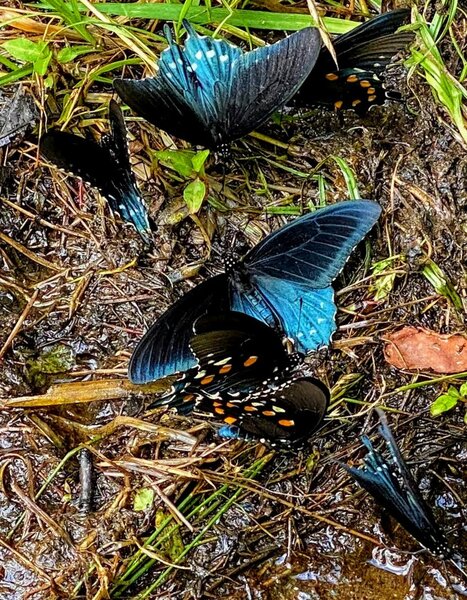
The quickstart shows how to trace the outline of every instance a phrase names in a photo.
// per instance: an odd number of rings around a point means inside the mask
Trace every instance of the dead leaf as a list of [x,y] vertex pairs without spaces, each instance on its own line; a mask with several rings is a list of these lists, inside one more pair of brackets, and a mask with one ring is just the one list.
[[450,374],[467,371],[467,336],[459,334],[445,335],[419,327],[407,326],[392,334],[385,337],[386,344],[384,351],[386,361],[393,366],[400,369],[430,370],[437,373]]

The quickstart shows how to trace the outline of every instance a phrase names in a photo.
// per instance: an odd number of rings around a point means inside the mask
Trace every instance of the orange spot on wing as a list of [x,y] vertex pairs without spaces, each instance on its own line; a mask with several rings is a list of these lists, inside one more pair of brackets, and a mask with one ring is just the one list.
[[376,101],[376,95],[370,95],[372,96],[368,96],[368,101],[373,102],[375,99]]
[[257,362],[258,358],[257,356],[251,356],[244,362],[244,366],[247,367],[251,366]]
[[360,83],[361,87],[365,88],[369,88],[371,85],[371,83],[367,80],[361,80]]
[[236,421],[237,423],[237,419],[233,417],[226,417],[225,419],[224,417],[224,422],[230,425],[230,424],[234,424]]
[[215,413],[221,415],[225,414],[225,410],[221,408],[217,407],[214,410]]
[[341,109],[343,105],[343,101],[339,100],[334,103],[334,108],[335,106],[336,110],[340,110]]
[[265,416],[272,417],[276,415],[276,413],[274,411],[266,410],[261,413]]
[[358,76],[353,74],[353,75],[348,76],[346,81],[349,83],[353,83],[358,81]]
[[231,408],[233,408],[237,406],[231,402],[227,402],[226,405],[226,407]]
[[292,420],[282,419],[278,421],[278,424],[284,427],[293,427],[295,424],[296,423]]
[[368,87],[367,93],[368,95],[372,95],[375,94],[376,91],[374,87],[370,87],[369,89]]
[[200,382],[201,385],[205,385],[209,384],[213,381],[215,377],[214,375],[209,375],[211,376],[204,377]]
[[359,99],[357,99],[353,101],[352,104],[353,107],[358,106],[361,102],[361,100]]
[[219,369],[219,374],[223,374],[227,373],[232,369],[232,365],[228,364],[223,366]]
[[249,405],[246,405],[242,408],[244,408],[244,411],[249,412],[256,412],[257,410],[257,408],[253,406]]
[[338,79],[338,75],[335,73],[329,73],[325,75],[326,79],[330,81],[334,81]]
[[195,397],[193,394],[189,394],[183,397],[183,402],[188,402],[192,401]]

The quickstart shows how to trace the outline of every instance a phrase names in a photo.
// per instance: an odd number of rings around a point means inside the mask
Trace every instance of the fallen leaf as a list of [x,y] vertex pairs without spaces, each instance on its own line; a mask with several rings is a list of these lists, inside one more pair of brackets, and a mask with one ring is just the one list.
[[392,334],[385,337],[386,344],[384,351],[386,361],[393,366],[400,369],[407,369],[430,370],[437,373],[452,374],[467,371],[467,336],[459,334],[447,335],[419,327],[407,326]]

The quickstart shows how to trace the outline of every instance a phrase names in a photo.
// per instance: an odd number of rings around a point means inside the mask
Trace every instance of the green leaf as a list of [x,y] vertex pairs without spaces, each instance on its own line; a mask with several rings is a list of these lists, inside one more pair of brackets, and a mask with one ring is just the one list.
[[46,74],[48,66],[52,57],[52,52],[47,43],[43,42],[38,42],[38,45],[42,46],[41,48],[41,52],[38,58],[33,62],[34,70],[38,75],[43,76]]
[[156,158],[165,166],[177,172],[183,177],[188,178],[193,176],[193,163],[192,161],[195,154],[193,151],[185,150],[164,150],[155,152]]
[[198,151],[192,159],[193,170],[197,173],[200,174],[204,174],[202,172],[204,164],[209,155],[210,151],[208,150]]
[[459,390],[459,394],[464,398],[467,398],[467,383],[463,383],[465,384],[462,384]]
[[201,180],[197,178],[197,179],[187,185],[183,193],[184,198],[188,208],[190,214],[194,214],[198,212],[201,207],[206,194],[206,187],[205,183]]
[[61,49],[57,55],[57,61],[61,64],[63,64],[74,61],[77,57],[94,51],[94,48],[87,46],[70,46]]
[[2,45],[11,56],[18,60],[25,62],[35,62],[42,57],[43,49],[44,42],[34,42],[31,40],[24,38],[17,38],[4,42]]
[[445,412],[450,410],[455,407],[458,401],[458,397],[448,394],[443,394],[434,401],[430,407],[430,412],[433,417],[439,416]]
[[134,511],[144,511],[148,509],[152,506],[154,499],[154,490],[151,488],[140,488],[136,493],[134,498],[133,507]]
[[447,395],[448,395],[453,398],[459,399],[460,395],[459,390],[453,386],[450,386],[448,390]]

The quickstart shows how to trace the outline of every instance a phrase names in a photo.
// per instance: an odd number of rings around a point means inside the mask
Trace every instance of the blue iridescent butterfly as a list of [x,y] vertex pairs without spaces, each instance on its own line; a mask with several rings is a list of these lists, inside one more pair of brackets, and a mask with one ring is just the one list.
[[108,201],[112,210],[118,212],[125,221],[132,223],[144,241],[150,244],[152,237],[151,228],[147,211],[130,164],[125,123],[120,109],[117,103],[112,100],[109,105],[110,134],[102,137],[100,144],[73,134],[59,131],[51,131],[42,136],[39,145],[41,154],[48,160],[60,168],[81,178],[97,189]]
[[297,442],[311,436],[321,424],[327,409],[330,391],[319,381],[310,377],[300,377],[295,372],[302,358],[296,354],[289,354],[277,333],[265,324],[245,314],[230,311],[219,315],[199,317],[194,324],[189,346],[197,365],[180,375],[169,393],[154,402],[151,407],[166,405],[177,409],[179,413],[185,414],[192,411],[214,416],[225,424],[218,432],[225,437],[253,437],[266,439],[270,442]]
[[274,44],[245,53],[239,48],[225,41],[199,35],[188,21],[184,20],[183,25],[187,32],[184,48],[174,42],[170,29],[166,26],[164,31],[169,47],[161,53],[156,77],[141,80],[121,79],[114,80],[114,87],[120,97],[139,115],[158,127],[181,139],[212,148],[218,148],[247,134],[259,126],[275,111],[282,107],[294,94],[311,71],[320,50],[320,38],[317,29],[306,28]]
[[397,31],[401,26],[410,22],[410,9],[399,9],[385,13],[367,21],[333,40],[338,67],[327,49],[323,47],[312,71],[292,100],[293,105],[306,107],[317,105],[336,110],[345,109],[352,109],[363,116],[371,106],[383,104],[387,98],[397,99],[401,96],[395,92],[387,93],[384,87],[384,72],[393,57],[406,47],[413,41],[414,35],[411,31]]
[[235,260],[228,258],[225,273],[211,278],[197,286],[176,302],[157,320],[140,341],[131,358],[128,375],[133,383],[144,384],[175,373],[184,372],[196,366],[197,362],[190,348],[194,324],[203,315],[213,316],[231,311],[241,312],[262,322],[292,341],[296,351],[304,354],[328,344],[336,325],[332,283],[344,266],[355,245],[362,240],[380,216],[380,207],[375,201],[360,200],[343,202],[320,209],[296,219],[269,235],[242,258]]
[[377,410],[380,420],[379,432],[386,444],[390,457],[389,461],[373,447],[372,443],[366,435],[361,438],[368,452],[364,459],[364,466],[360,468],[349,467],[341,463],[350,475],[393,517],[425,548],[441,558],[453,558],[455,554],[437,523],[431,509],[421,495],[413,478],[402,456],[390,429],[383,411]]

